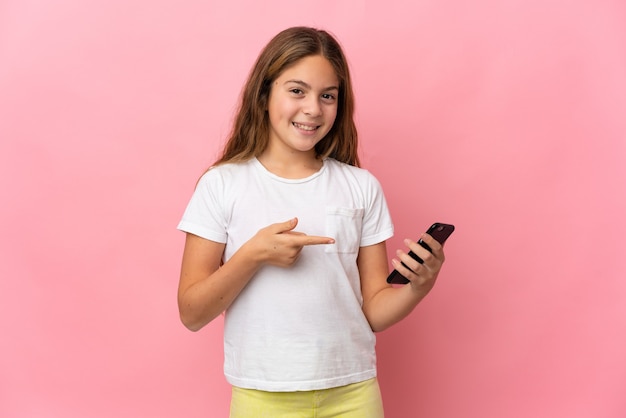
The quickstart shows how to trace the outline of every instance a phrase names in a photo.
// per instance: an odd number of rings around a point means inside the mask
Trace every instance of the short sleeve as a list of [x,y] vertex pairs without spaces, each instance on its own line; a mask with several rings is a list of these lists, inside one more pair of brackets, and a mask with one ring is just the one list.
[[201,177],[178,225],[177,229],[189,233],[199,236],[206,239],[221,243],[226,243],[227,239],[227,221],[225,214],[224,206],[227,200],[225,194],[224,181],[218,169],[210,169]]
[[364,182],[365,187],[364,194],[366,198],[366,204],[363,223],[360,246],[367,246],[376,244],[386,240],[393,236],[394,230],[392,221],[382,187],[377,179],[370,173],[366,171],[366,178]]

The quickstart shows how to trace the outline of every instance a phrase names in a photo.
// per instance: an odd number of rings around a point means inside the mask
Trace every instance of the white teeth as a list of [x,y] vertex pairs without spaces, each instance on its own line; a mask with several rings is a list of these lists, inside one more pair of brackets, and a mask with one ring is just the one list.
[[318,128],[314,127],[299,124],[294,122],[293,124],[296,128],[301,129],[307,131],[312,131]]

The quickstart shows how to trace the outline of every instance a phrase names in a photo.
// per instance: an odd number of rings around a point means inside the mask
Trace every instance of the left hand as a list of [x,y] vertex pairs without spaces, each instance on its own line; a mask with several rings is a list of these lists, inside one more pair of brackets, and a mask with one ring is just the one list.
[[[420,238],[432,249],[432,253],[424,248],[416,242],[405,238],[404,242],[409,248],[414,253],[424,261],[422,265],[414,259],[406,252],[399,250],[396,251],[397,258],[392,259],[392,263],[395,269],[410,281],[412,289],[421,292],[428,292],[434,286],[436,279],[445,260],[443,248],[433,237],[425,233]],[[412,270],[410,270],[403,266],[402,262]]]

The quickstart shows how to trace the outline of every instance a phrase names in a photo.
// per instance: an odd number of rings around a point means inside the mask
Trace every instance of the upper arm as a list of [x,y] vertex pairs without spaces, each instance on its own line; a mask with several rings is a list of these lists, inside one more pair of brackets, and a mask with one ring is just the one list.
[[220,267],[225,246],[225,244],[205,239],[187,232],[182,260],[178,293],[179,302],[188,289],[198,282],[208,277]]
[[370,246],[360,247],[357,262],[361,284],[361,290],[363,298],[363,310],[369,322],[368,312],[369,302],[382,290],[392,286],[386,283],[386,278],[389,272],[386,247],[385,241]]

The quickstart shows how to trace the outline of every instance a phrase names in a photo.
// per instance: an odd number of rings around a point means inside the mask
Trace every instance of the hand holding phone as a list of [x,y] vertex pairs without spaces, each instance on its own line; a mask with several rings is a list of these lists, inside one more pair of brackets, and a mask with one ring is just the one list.
[[[436,241],[443,245],[447,239],[455,229],[454,225],[441,223],[434,223],[426,232],[433,237]],[[410,281],[402,275],[396,270],[394,269],[387,278],[387,283],[398,284],[406,284]],[[424,260],[411,251],[408,254],[422,265]],[[420,239],[417,243],[430,252],[432,252],[432,250],[427,244]],[[412,271],[408,266],[402,262],[403,266]]]

